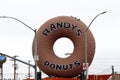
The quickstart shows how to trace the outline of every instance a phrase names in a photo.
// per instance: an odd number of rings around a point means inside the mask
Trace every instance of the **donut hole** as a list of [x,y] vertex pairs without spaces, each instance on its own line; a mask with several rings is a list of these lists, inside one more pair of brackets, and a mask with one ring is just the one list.
[[53,50],[56,56],[60,58],[67,58],[72,54],[74,49],[74,45],[72,41],[68,38],[67,37],[64,37],[57,39],[54,44],[53,46]]

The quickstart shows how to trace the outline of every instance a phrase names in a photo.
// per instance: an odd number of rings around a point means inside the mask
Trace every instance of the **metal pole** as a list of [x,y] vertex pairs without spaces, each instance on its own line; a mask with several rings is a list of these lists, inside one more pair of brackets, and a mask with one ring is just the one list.
[[114,75],[114,66],[112,64],[112,75]]
[[[28,63],[23,61],[16,58],[15,59],[15,60],[25,64],[30,66],[34,68],[34,65]],[[3,53],[0,52],[0,55],[3,55],[12,59],[14,59],[14,57],[12,57]]]
[[34,48],[34,55],[35,67],[34,66],[35,70],[35,80],[37,80],[37,63],[38,59],[37,50],[37,32],[38,31],[34,30],[35,35],[35,39]]
[[[16,80],[16,61],[14,58],[14,80]],[[13,57],[15,58],[15,56]]]
[[19,57],[15,55],[14,58],[14,80],[18,80],[16,78],[16,72],[17,66],[16,61],[16,57]]
[[27,27],[31,30],[33,31],[35,30],[20,20],[16,18],[7,16],[0,16],[0,18],[9,18],[15,20],[16,20],[21,23]]
[[87,31],[93,22],[99,15],[104,14],[108,11],[103,11],[105,12],[102,12],[95,16],[86,29],[86,33]]
[[0,64],[0,80],[3,80],[3,64]]
[[35,42],[34,48],[35,50],[34,55],[35,67],[34,65],[35,73],[35,80],[37,80],[37,62],[38,58],[37,53],[37,39],[36,28],[35,30],[20,20],[16,18],[7,16],[0,16],[0,18],[8,18],[16,20],[24,25],[34,32],[35,36]]
[[[28,79],[30,79],[30,65],[28,65]],[[30,64],[30,60],[28,60],[28,64]]]
[[[88,36],[87,32],[89,28],[95,19],[100,15],[106,13],[106,11],[105,11],[101,13],[100,13],[93,18],[93,19],[88,26],[85,31],[85,62],[87,65],[88,59],[87,61],[88,57],[88,40],[87,36]],[[85,74],[86,75],[85,79],[87,80],[88,76],[88,69],[86,69]]]

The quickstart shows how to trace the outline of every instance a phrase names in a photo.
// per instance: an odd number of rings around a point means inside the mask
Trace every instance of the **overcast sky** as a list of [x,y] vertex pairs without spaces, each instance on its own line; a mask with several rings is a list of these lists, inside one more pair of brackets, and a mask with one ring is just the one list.
[[[92,73],[100,73],[103,71],[98,71],[101,69],[94,69],[94,67],[102,68],[102,70],[110,69],[112,64],[113,65],[114,65],[116,69],[116,71],[120,72],[120,71],[118,63],[120,63],[120,47],[119,49],[120,41],[120,35],[119,37],[120,31],[120,8],[119,10],[120,5],[120,1],[118,0],[0,0],[0,16],[9,16],[14,17],[22,21],[34,29],[39,29],[40,26],[46,21],[54,17],[63,15],[66,16],[73,16],[79,18],[87,25],[89,25],[89,24],[94,17],[98,14],[104,11],[107,11],[107,13],[99,16],[93,23],[90,28],[95,38],[96,42],[96,50],[94,59],[89,71]],[[4,53],[11,56],[18,55],[19,57],[17,58],[24,60],[24,61],[31,60],[33,63],[32,53],[31,46],[32,48],[32,43],[34,36],[34,32],[32,31],[22,24],[12,19],[6,19],[0,18],[0,52]],[[4,64],[7,65],[7,64],[8,63]]]

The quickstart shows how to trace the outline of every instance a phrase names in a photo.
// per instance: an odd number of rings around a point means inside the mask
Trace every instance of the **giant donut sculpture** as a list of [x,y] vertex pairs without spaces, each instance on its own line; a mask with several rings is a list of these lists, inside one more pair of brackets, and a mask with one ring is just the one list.
[[[56,17],[49,20],[41,26],[37,32],[37,51],[39,59],[37,63],[39,68],[45,73],[48,75],[52,75],[58,77],[74,77],[80,74],[80,73],[83,69],[83,63],[85,63],[85,31],[87,27],[83,22],[78,19],[72,17],[64,16],[58,16],[60,17]],[[70,57],[65,58],[61,58],[55,55],[55,54],[53,50],[53,46],[56,40],[63,37],[69,38],[72,41],[74,45],[74,50]],[[88,45],[87,50],[88,58],[87,58],[89,65],[90,65],[93,59],[95,51],[95,41],[93,36],[90,30],[88,30],[87,33],[87,41]],[[33,42],[33,48],[34,46],[34,40]],[[33,51],[34,53],[34,48]]]

